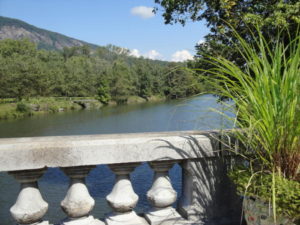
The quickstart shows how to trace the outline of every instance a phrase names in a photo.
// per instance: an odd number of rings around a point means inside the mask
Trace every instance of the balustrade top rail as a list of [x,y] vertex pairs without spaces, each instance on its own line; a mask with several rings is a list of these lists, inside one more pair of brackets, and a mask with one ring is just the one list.
[[153,161],[162,160],[174,160],[189,159],[213,156],[216,149],[213,145],[214,139],[210,137],[212,131],[207,132],[193,131],[186,131],[182,132],[169,132],[147,133],[118,134],[104,135],[59,136],[37,137],[15,138],[8,138],[0,139],[0,171],[13,171],[20,170],[37,169],[45,167],[65,167],[91,165],[124,163]]

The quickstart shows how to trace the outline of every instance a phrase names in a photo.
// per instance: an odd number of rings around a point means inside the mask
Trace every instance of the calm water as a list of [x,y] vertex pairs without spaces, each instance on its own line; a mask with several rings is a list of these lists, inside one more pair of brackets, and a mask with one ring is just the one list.
[[[129,106],[106,107],[100,110],[85,110],[79,111],[37,116],[13,121],[0,121],[0,137],[14,137],[37,136],[91,134],[120,133],[145,132],[183,130],[190,130],[197,129],[201,130],[216,129],[223,127],[229,127],[230,125],[224,125],[224,119],[219,115],[210,111],[210,108],[221,108],[213,96],[207,95],[186,100],[165,102],[155,104],[151,103]],[[58,168],[50,168],[39,181],[40,189],[44,198],[49,204],[49,209],[45,217],[52,223],[56,223],[65,216],[60,207],[60,202],[66,193],[68,185],[68,179]],[[87,185],[91,194],[96,199],[96,205],[92,214],[96,217],[103,218],[105,213],[111,212],[105,201],[106,196],[111,191],[114,181],[114,176],[107,166],[100,165],[92,171],[87,178]],[[19,185],[14,179],[5,173],[0,173],[0,225],[9,225],[14,224],[10,216],[9,209],[14,203],[18,193]],[[147,210],[149,206],[146,199],[146,192],[151,188],[151,178],[154,174],[147,164],[141,164],[131,175],[132,181],[135,191],[140,197],[137,209],[139,212]],[[181,191],[181,168],[176,164],[170,171],[170,176],[174,187],[180,195]]]

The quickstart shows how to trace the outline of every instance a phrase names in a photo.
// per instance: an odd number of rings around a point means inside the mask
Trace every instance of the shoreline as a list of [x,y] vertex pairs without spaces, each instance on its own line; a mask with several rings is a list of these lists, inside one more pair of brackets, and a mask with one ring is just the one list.
[[16,101],[9,99],[0,99],[0,121],[7,120],[14,120],[37,115],[41,114],[58,113],[79,110],[100,109],[107,106],[130,105],[140,104],[148,102],[161,102],[166,101],[166,98],[162,96],[151,96],[146,99],[138,96],[129,96],[125,103],[119,104],[115,101],[111,101],[107,104],[102,103],[94,97],[48,97],[32,98],[25,100],[20,101]]

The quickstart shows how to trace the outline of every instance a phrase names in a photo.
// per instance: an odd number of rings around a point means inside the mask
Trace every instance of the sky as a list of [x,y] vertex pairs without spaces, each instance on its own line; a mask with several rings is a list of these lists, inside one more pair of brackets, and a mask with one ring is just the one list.
[[154,0],[0,0],[0,15],[5,17],[16,18],[38,27],[53,31],[81,40],[91,43],[103,46],[111,44],[129,49],[132,55],[137,57],[142,56],[154,59],[158,59],[172,61],[183,61],[192,57],[195,53],[195,44],[200,41],[203,41],[203,38],[209,31],[204,22],[188,22],[184,27],[179,24],[169,25],[165,25],[160,11],[156,15],[152,13],[152,9],[155,5]]

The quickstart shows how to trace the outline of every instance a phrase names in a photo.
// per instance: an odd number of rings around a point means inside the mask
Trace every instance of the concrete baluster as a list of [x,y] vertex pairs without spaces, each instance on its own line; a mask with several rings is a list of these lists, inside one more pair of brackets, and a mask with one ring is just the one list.
[[109,166],[111,170],[115,173],[116,177],[114,186],[111,193],[106,197],[108,203],[114,211],[106,216],[105,221],[107,225],[144,225],[148,224],[145,219],[139,216],[133,211],[139,199],[138,195],[134,191],[130,179],[129,174],[133,171],[135,167],[139,165],[138,163],[131,163],[127,164],[115,164]]
[[177,210],[189,221],[206,224],[206,223],[222,225],[227,224],[240,224],[241,214],[242,211],[241,206],[241,201],[240,197],[236,195],[235,188],[227,176],[227,169],[226,160],[231,159],[226,157],[208,157],[195,160],[184,160],[181,164],[183,174],[182,193],[180,201],[179,201]]
[[146,219],[151,225],[166,224],[176,224],[183,221],[182,217],[178,213],[172,206],[173,203],[176,202],[177,196],[177,192],[173,188],[169,178],[168,173],[169,169],[173,166],[174,162],[170,161],[159,161],[155,162],[151,162],[150,165],[152,169],[153,169],[155,173],[152,188],[148,191],[147,196],[148,200],[151,204],[153,206],[151,210],[144,215]]
[[10,209],[11,214],[17,223],[21,225],[49,225],[48,221],[42,221],[42,217],[44,216],[48,209],[48,203],[44,201],[39,190],[37,181],[44,173],[45,169],[39,169],[35,170],[31,170],[17,171],[9,172],[9,174],[13,175],[17,181],[21,183],[20,186],[20,191],[18,196],[16,202]]
[[70,181],[69,188],[65,197],[61,202],[61,206],[63,210],[68,216],[66,219],[61,222],[61,225],[104,225],[104,223],[90,215],[89,214],[93,208],[95,204],[94,199],[90,195],[85,183],[85,178],[94,166],[82,166],[78,167],[71,167],[61,168],[66,175],[70,177]]

